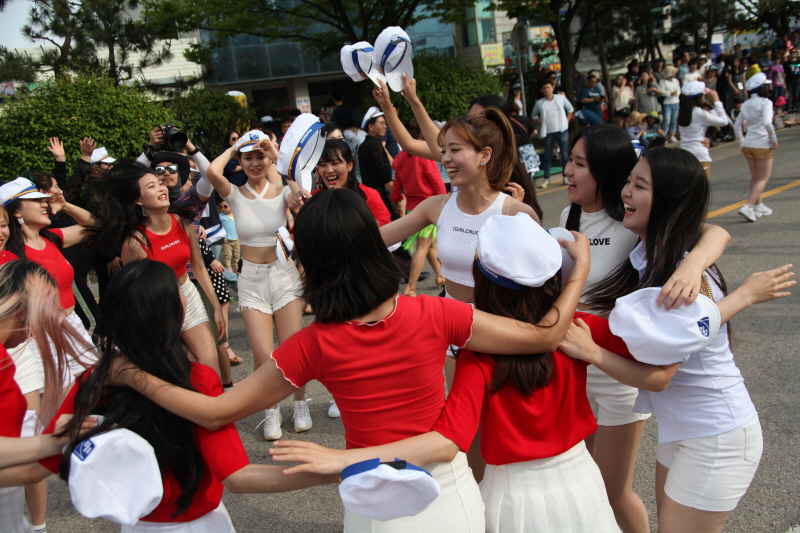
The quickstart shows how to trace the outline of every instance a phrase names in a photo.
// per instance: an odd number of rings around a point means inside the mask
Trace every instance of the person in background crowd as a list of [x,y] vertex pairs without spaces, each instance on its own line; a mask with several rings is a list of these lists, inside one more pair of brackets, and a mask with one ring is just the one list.
[[798,59],[798,50],[796,46],[791,51],[788,58],[783,65],[785,74],[786,86],[787,111],[793,113],[798,111],[798,98],[800,98],[800,59]]
[[623,129],[625,121],[630,115],[635,102],[633,90],[627,83],[624,75],[620,74],[615,78],[615,84],[612,88],[612,99],[614,111],[614,119],[617,126]]
[[602,102],[604,101],[606,94],[604,90],[598,87],[598,80],[596,74],[590,73],[587,79],[587,85],[582,90],[580,97],[582,107],[576,115],[580,123],[585,126],[603,123],[603,115]]
[[544,183],[550,184],[550,172],[555,145],[558,144],[562,170],[566,165],[568,156],[569,138],[569,123],[574,110],[568,99],[561,95],[553,94],[554,88],[552,84],[546,83],[542,87],[543,98],[537,101],[534,107],[532,116],[539,128],[539,137],[545,139],[545,152],[543,164],[544,176]]
[[677,122],[679,107],[680,89],[681,91],[680,83],[676,76],[678,69],[673,66],[667,66],[665,69],[665,76],[661,86],[661,91],[664,96],[663,111],[664,119],[663,123],[667,142],[676,142]]

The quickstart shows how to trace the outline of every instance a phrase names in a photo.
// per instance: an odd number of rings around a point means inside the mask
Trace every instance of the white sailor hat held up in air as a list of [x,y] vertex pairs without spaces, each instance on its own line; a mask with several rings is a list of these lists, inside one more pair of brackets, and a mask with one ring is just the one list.
[[294,120],[281,142],[277,164],[278,173],[287,180],[294,181],[304,189],[308,191],[312,190],[313,180],[312,173],[316,167],[324,148],[327,132],[323,129],[324,123],[315,115],[308,113],[303,113]]
[[379,521],[387,521],[402,517],[416,515],[427,509],[434,500],[439,496],[441,489],[437,481],[426,471],[414,465],[398,459],[390,463],[380,463],[380,459],[377,458],[349,465],[341,474],[342,481],[338,487],[345,509],[351,512]]
[[609,325],[612,333],[622,338],[632,355],[639,361],[646,363],[660,365],[686,361],[691,355],[704,348],[715,338],[721,326],[721,315],[714,301],[701,294],[693,304],[668,310],[656,303],[661,290],[658,286],[636,291],[617,300],[615,307],[609,315]]
[[367,130],[368,122],[373,119],[385,115],[378,107],[373,106],[368,109],[364,116],[362,120],[361,127],[363,130]]
[[692,81],[683,86],[681,90],[681,94],[689,98],[698,96],[704,93],[706,86],[704,82],[700,81]]
[[412,46],[408,35],[401,27],[388,27],[381,32],[375,43],[373,54],[373,63],[381,74],[385,76],[388,86],[398,93],[404,89],[403,75],[405,74],[410,81],[413,77]]
[[480,271],[490,280],[509,289],[518,290],[524,286],[531,287],[539,287],[558,273],[562,266],[562,256],[561,247],[555,239],[527,214],[519,213],[515,216],[496,215],[489,218],[479,230],[476,245],[476,260]]
[[111,157],[105,147],[101,147],[93,150],[90,160],[90,163],[93,165],[100,163],[110,164],[116,161],[116,159]]
[[372,45],[366,41],[362,41],[351,45],[345,45],[341,50],[340,57],[343,69],[353,81],[358,82],[367,79],[372,80],[375,85],[379,86],[377,80],[380,79],[385,83],[386,79],[379,71],[377,65],[373,63],[373,55],[374,49]]
[[50,198],[49,194],[39,192],[34,184],[29,180],[23,177],[19,177],[13,181],[0,186],[0,203],[2,203],[3,207],[7,207],[11,202],[17,199],[24,199],[28,200],[44,198]]
[[276,233],[277,240],[276,245],[276,253],[279,263],[284,269],[288,268],[291,263],[292,265],[293,247],[293,241],[288,230],[284,227],[279,227]]
[[240,137],[234,146],[235,151],[241,153],[251,152],[257,149],[257,146],[262,140],[269,139],[268,135],[259,130],[251,130]]
[[755,92],[763,85],[767,82],[767,76],[763,72],[753,75],[746,83],[746,87],[747,91],[752,93]]
[[104,518],[120,524],[133,525],[141,518],[149,514],[158,506],[163,496],[162,478],[153,448],[145,439],[127,429],[115,429],[83,440],[70,456],[70,470],[68,482],[72,502],[77,511],[86,518]]

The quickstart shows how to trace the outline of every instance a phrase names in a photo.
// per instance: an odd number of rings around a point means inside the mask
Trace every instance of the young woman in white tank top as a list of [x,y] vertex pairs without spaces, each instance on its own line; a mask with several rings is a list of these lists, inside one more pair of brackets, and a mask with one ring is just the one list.
[[[561,213],[561,226],[585,234],[590,241],[591,269],[584,289],[584,293],[595,283],[603,281],[620,265],[628,262],[629,255],[640,240],[634,233],[623,227],[624,207],[620,194],[631,171],[638,161],[631,142],[623,130],[609,125],[597,125],[581,130],[574,140],[564,175],[569,182],[568,199],[573,203]],[[646,420],[651,415],[632,412],[638,389],[620,383],[591,364],[587,369],[587,395],[598,422],[598,432],[586,439],[587,447],[599,466],[617,522],[624,533],[642,533],[650,531],[646,507],[631,488],[637,451]],[[704,270],[720,257],[730,237],[720,227],[707,225],[700,241],[662,289],[668,306],[677,307],[687,300],[693,301],[698,296]],[[581,297],[579,309],[592,313]]]
[[[286,225],[288,188],[268,181],[267,175],[278,156],[278,149],[262,132],[252,131],[242,136],[238,142],[213,161],[208,170],[208,178],[214,188],[230,205],[240,242],[243,265],[238,282],[239,304],[253,354],[255,370],[268,360],[274,348],[273,321],[280,344],[302,328],[302,286],[297,268],[291,263],[284,269],[278,261],[276,253],[277,229]],[[301,389],[294,393],[294,418],[296,431],[307,431],[312,425],[305,397],[305,390]],[[274,405],[265,410],[264,436],[268,440],[274,440],[282,437],[280,406]],[[234,187],[223,175],[224,166],[232,159],[238,159],[247,177],[247,182],[242,187]]]

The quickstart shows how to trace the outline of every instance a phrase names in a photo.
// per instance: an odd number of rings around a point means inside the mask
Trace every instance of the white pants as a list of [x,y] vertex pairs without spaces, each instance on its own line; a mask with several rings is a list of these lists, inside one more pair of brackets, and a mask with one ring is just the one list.
[[133,526],[123,525],[121,529],[121,533],[153,533],[157,532],[182,533],[235,533],[230,517],[222,501],[219,506],[214,510],[199,518],[191,522],[177,523],[161,523],[140,521]]
[[[80,354],[78,360],[71,355],[68,355],[68,366],[63,377],[65,387],[69,385],[74,381],[76,375],[80,375],[88,367],[92,366],[98,359],[95,349],[89,349],[73,341],[72,346],[74,351]],[[66,319],[69,324],[72,325],[80,337],[90,346],[94,346],[91,338],[77,314],[73,311]],[[41,359],[42,355],[35,340],[31,338],[29,345],[34,355],[41,380],[45,383],[44,367]],[[50,349],[52,354],[55,355],[55,349],[51,342]],[[43,387],[40,392],[44,392]]]
[[459,452],[452,462],[431,464],[424,467],[441,486],[441,492],[438,498],[424,511],[418,515],[381,522],[345,510],[344,523],[344,533],[484,533],[485,529],[484,508],[478,487],[463,452]]
[[571,449],[555,457],[497,466],[487,465],[480,487],[486,510],[486,533],[618,533],[619,529],[609,502],[602,477],[599,469],[582,441]]

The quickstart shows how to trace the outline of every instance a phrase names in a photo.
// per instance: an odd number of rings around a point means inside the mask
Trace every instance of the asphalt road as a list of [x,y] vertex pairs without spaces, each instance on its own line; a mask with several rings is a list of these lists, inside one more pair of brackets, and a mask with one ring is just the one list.
[[[739,533],[766,532],[783,533],[800,520],[800,462],[796,459],[800,438],[800,397],[798,349],[800,341],[800,298],[800,292],[793,297],[747,309],[731,322],[736,341],[734,352],[752,398],[758,410],[764,434],[764,452],[758,472],[750,489],[728,521],[725,532]],[[800,127],[780,131],[773,172],[767,191],[791,186],[765,199],[775,213],[750,224],[733,209],[720,214],[719,210],[746,198],[750,177],[746,161],[734,143],[712,149],[713,217],[710,221],[723,227],[732,235],[732,240],[719,264],[730,288],[735,288],[752,272],[775,268],[786,263],[800,264],[797,227],[800,223],[800,186],[800,141]],[[235,495],[226,492],[223,499],[238,532],[329,533],[341,531],[343,510],[336,486],[330,485],[292,493],[269,495]],[[291,399],[284,401],[284,437],[313,441],[326,446],[344,448],[344,431],[339,419],[329,419],[326,415],[330,395],[320,383],[313,382],[307,387],[314,427],[307,433],[295,434],[291,424]],[[72,509],[65,484],[51,476],[49,483],[48,527],[51,533],[102,532],[119,531],[119,527],[106,521],[83,519]],[[654,488],[655,449],[657,442],[657,421],[653,418],[647,425],[639,452],[634,487],[649,508],[652,530],[656,531]],[[270,463],[267,443],[255,428],[263,416],[254,415],[236,423],[252,463]],[[243,380],[252,370],[252,357],[240,314],[232,312],[230,333],[231,344],[236,353],[245,358],[245,363],[234,369],[234,380]],[[545,213],[544,227],[556,226],[562,209],[567,206],[566,188],[554,186],[540,193],[539,199]],[[436,291],[431,278],[417,286],[422,292],[435,295]],[[304,326],[310,322],[310,317],[305,317]]]

